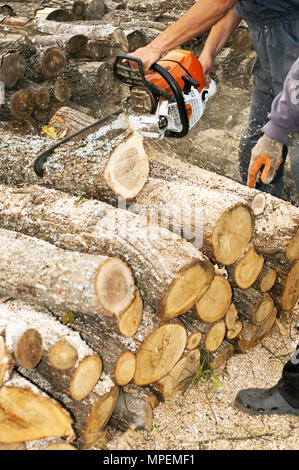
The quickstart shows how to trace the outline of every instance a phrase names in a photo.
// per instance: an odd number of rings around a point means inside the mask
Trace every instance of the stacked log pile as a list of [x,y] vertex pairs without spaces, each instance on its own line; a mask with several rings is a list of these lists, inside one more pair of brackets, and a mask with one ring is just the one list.
[[[247,352],[269,334],[277,317],[293,310],[299,297],[299,209],[291,204],[180,160],[165,142],[146,139],[128,129],[125,115],[121,114],[98,129],[96,136],[85,135],[58,148],[47,159],[42,177],[37,177],[33,169],[34,158],[53,143],[52,138],[38,135],[21,136],[9,131],[1,133],[0,152],[0,239],[2,249],[0,255],[0,448],[30,448],[37,439],[45,449],[86,449],[105,446],[107,425],[122,430],[128,426],[150,430],[153,423],[152,409],[161,401],[191,384],[203,368],[218,369],[234,354]],[[111,13],[98,3],[105,25],[100,38],[87,18],[97,2],[75,2],[70,10],[41,8],[32,20],[27,20],[22,27],[35,33],[30,37],[2,41],[1,77],[12,79],[5,89],[8,97],[19,93],[22,104],[32,97],[28,119],[37,119],[38,111],[51,111],[50,123],[59,135],[67,135],[94,121],[96,116],[74,105],[62,84],[72,82],[72,97],[81,91],[89,100],[100,79],[95,64],[101,64],[101,75],[112,56],[122,50],[128,50],[127,36],[129,29],[109,24]],[[43,57],[51,52],[59,54],[45,63],[57,67],[65,63],[56,77],[44,76]],[[75,77],[83,56],[89,74]],[[5,120],[12,112],[12,105],[6,103],[0,110]],[[112,108],[115,104],[113,91],[108,87],[104,93]],[[55,90],[67,99],[53,101]],[[4,69],[6,59],[18,65]],[[132,0],[128,3],[135,14],[138,8]],[[99,114],[107,114],[105,104]],[[20,74],[12,78],[14,68]]]

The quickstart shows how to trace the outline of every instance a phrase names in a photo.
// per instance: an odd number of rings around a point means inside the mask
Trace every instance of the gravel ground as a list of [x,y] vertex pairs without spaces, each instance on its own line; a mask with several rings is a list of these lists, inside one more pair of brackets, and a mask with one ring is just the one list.
[[275,415],[251,416],[236,409],[233,404],[237,392],[241,389],[249,387],[256,387],[267,388],[275,385],[281,376],[283,364],[288,361],[290,355],[295,349],[299,335],[296,329],[296,324],[299,319],[299,307],[293,313],[280,320],[280,328],[275,326],[269,336],[248,353],[235,355],[222,367],[214,373],[221,385],[215,386],[214,381],[201,382],[197,385],[190,388],[184,395],[177,393],[155,408],[153,430],[149,432],[129,430],[123,434],[116,434],[107,446],[111,450],[129,449],[134,450],[298,450],[299,428],[299,418],[292,415]]

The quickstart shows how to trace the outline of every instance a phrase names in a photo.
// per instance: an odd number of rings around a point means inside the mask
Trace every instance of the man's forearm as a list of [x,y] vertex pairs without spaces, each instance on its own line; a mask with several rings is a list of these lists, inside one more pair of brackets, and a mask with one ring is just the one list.
[[207,54],[214,60],[221,51],[229,37],[235,30],[238,26],[241,20],[241,19],[231,8],[224,17],[213,26],[209,35],[206,41],[202,54]]
[[223,17],[237,2],[237,0],[198,0],[178,21],[169,27],[156,38],[151,44],[155,49],[159,50],[161,54],[184,43],[206,31]]

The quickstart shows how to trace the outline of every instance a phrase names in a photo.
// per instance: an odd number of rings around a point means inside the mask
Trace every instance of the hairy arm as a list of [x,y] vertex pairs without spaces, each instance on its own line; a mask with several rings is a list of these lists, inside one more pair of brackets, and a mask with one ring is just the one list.
[[207,81],[209,81],[211,72],[213,68],[215,59],[216,57],[221,51],[229,37],[235,30],[238,26],[241,20],[241,19],[232,9],[227,12],[225,16],[213,26],[200,56],[199,59],[203,67]]
[[198,0],[177,22],[170,26],[164,31],[148,45],[135,51],[130,55],[137,57],[142,60],[145,72],[147,72],[152,64],[161,58],[164,53],[182,44],[204,32],[217,23],[237,2],[237,0]]

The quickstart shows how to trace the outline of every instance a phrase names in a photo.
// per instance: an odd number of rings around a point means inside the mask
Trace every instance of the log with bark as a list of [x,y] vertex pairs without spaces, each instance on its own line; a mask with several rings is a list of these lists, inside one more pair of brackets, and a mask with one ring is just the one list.
[[252,240],[256,253],[264,258],[266,265],[277,273],[277,284],[280,286],[278,290],[280,298],[279,307],[283,310],[288,310],[293,308],[299,296],[299,284],[298,269],[295,262],[299,257],[299,239],[298,235],[299,209],[290,203],[277,198],[267,193],[263,193],[222,176],[184,162],[177,158],[168,156],[163,143],[145,140],[145,150],[150,152],[150,175],[155,178],[161,178],[171,182],[181,182],[185,184],[196,184],[200,187],[211,189],[219,193],[219,198],[227,199],[231,195],[241,198],[250,204],[255,215],[255,227]]
[[114,77],[111,64],[107,61],[102,61],[94,59],[96,60],[90,61],[82,60],[72,61],[64,75],[64,78],[70,86],[73,96],[79,99],[85,97],[101,96],[107,93],[116,93],[119,89],[121,85]]
[[10,51],[0,53],[0,79],[4,84],[7,87],[11,89],[15,86],[18,80],[23,78],[25,74],[27,67],[26,61],[22,54],[18,52]]
[[22,442],[49,437],[66,437],[68,441],[74,440],[73,421],[69,413],[63,408],[61,404],[35,386],[30,382],[15,372],[10,380],[5,385],[0,388],[0,405],[1,409],[0,432],[0,443],[15,443]]
[[[16,367],[20,365],[27,368],[36,368],[37,374],[43,377],[59,391],[65,393],[75,400],[82,400],[90,393],[100,378],[102,371],[102,360],[82,339],[80,335],[62,324],[57,320],[45,309],[37,308],[19,301],[10,301],[0,304],[0,325],[5,325],[9,322],[5,330],[6,338],[12,337],[14,341],[9,348],[16,360]],[[26,332],[21,334],[22,330]]]
[[[41,359],[43,354],[43,340],[39,331],[36,325],[31,325],[22,315],[21,319],[18,319],[9,315],[11,311],[9,306],[7,310],[6,304],[0,304],[0,333],[3,344],[1,346],[1,350],[13,358],[14,362],[29,368],[33,368],[37,366]],[[3,366],[5,361],[1,360]]]
[[[73,142],[60,147],[50,156],[44,166],[44,174],[42,178],[37,177],[33,168],[34,161],[38,154],[54,143],[50,139],[31,136],[30,139],[20,137],[17,142],[13,136],[8,134],[1,140],[1,163],[0,180],[7,184],[31,183],[44,185],[69,192],[96,198],[113,198],[117,201],[119,197],[126,199],[133,199],[143,187],[148,177],[149,168],[148,157],[143,148],[143,139],[137,134],[119,133],[119,127],[123,123],[122,119],[116,120],[111,118],[111,120],[107,120],[106,125],[99,130],[102,134],[101,140]],[[80,122],[80,112],[77,118]],[[81,122],[82,128],[85,122]]]
[[15,230],[45,239],[65,249],[105,254],[105,256],[119,256],[130,266],[137,286],[140,290],[141,296],[149,302],[165,321],[187,312],[208,289],[214,277],[214,268],[207,257],[185,240],[164,229],[150,225],[142,217],[125,210],[117,209],[105,203],[94,200],[86,200],[53,190],[37,187],[21,188],[2,186],[0,193],[1,224]]
[[[101,435],[111,416],[118,400],[119,392],[119,388],[114,384],[110,378],[103,374],[91,393],[81,401],[73,400],[67,395],[58,391],[37,373],[36,369],[28,369],[20,368],[20,373],[41,390],[58,400],[73,418],[73,428],[75,432],[75,440],[76,447],[83,450],[91,447]],[[54,436],[49,433],[48,436]]]
[[46,20],[60,22],[66,22],[71,21],[73,20],[73,16],[71,11],[66,9],[53,7],[41,7],[43,8],[39,8],[34,11],[34,17],[37,18],[42,18]]
[[[32,25],[36,27],[41,32],[46,34],[59,36],[64,35],[82,35],[87,37],[88,43],[80,51],[82,57],[87,57],[94,58],[92,50],[89,46],[96,47],[97,53],[100,57],[97,54],[97,60],[109,57],[113,57],[117,54],[126,54],[128,51],[128,42],[125,34],[122,28],[106,24],[88,22],[80,23],[60,23],[53,21],[49,21],[37,18],[32,21]],[[92,45],[95,41],[96,46]]]
[[137,206],[145,207],[148,211],[147,215],[174,232],[179,231],[180,235],[188,239],[217,263],[225,265],[233,264],[243,253],[252,237],[254,222],[254,218],[250,206],[244,201],[237,197],[221,198],[218,193],[199,186],[174,182],[167,182],[163,180],[150,178],[139,195],[135,199]]
[[25,77],[32,81],[36,82],[40,82],[44,81],[48,79],[56,78],[64,73],[66,69],[68,64],[68,60],[64,50],[57,46],[53,46],[47,47],[38,48],[36,54],[32,55],[28,61],[26,71]]
[[160,178],[172,182],[172,181],[198,185],[199,187],[219,191],[223,198],[232,196],[241,198],[250,204],[255,215],[255,228],[252,241],[257,252],[261,254],[275,265],[280,263],[285,264],[289,261],[293,261],[299,258],[299,238],[298,233],[299,213],[299,209],[290,203],[275,197],[267,193],[262,193],[258,190],[249,188],[228,178],[187,163],[166,153],[163,147],[163,143],[144,140],[146,152],[148,150],[150,157],[150,175],[155,178]]
[[113,413],[109,422],[109,425],[118,430],[125,431],[129,427],[138,430],[143,430],[150,431],[153,426],[153,414],[151,405],[143,399],[132,395],[121,388],[118,400]]
[[92,315],[118,314],[126,310],[134,300],[134,281],[130,270],[124,262],[117,258],[66,251],[39,239],[20,234],[7,230],[0,230],[0,236],[1,244],[3,248],[0,258],[1,269],[0,280],[0,291],[4,295],[25,300],[31,302],[35,302],[53,309],[69,309]]
[[74,0],[72,7],[73,14],[75,19],[94,20],[100,20],[104,15],[107,11],[107,6],[103,0]]
[[151,384],[168,373],[184,352],[187,340],[187,329],[181,323],[176,321],[172,323],[164,322],[158,318],[150,306],[144,305],[142,320],[135,335],[129,338],[122,337],[115,331],[103,328],[98,324],[81,315],[77,315],[76,319],[68,326],[77,331],[90,347],[103,359],[103,372],[110,376],[117,385],[124,386],[131,382],[139,386]]

